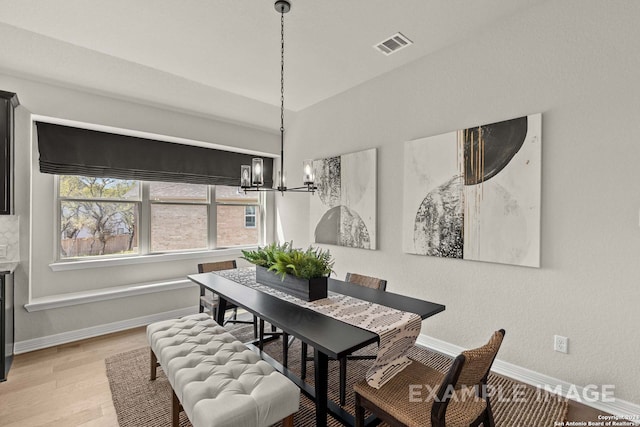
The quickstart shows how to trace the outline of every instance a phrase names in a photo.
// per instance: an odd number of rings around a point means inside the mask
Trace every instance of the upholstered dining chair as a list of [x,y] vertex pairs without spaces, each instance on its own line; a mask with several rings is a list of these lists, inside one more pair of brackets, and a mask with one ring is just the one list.
[[[339,359],[339,383],[340,405],[344,406],[346,401],[346,389],[347,367],[347,359],[356,360],[371,359],[375,359],[377,356],[365,355],[361,356],[355,355],[350,355]],[[382,279],[348,272],[344,281],[357,285],[380,290],[386,291],[387,280]],[[302,343],[301,348],[302,348],[301,357],[302,364],[301,369],[301,377],[303,380],[306,376],[306,369],[307,353],[308,347],[306,343]]]
[[[379,389],[373,388],[364,380],[355,385],[355,402],[356,427],[363,427],[365,410],[370,411],[383,421],[393,426],[433,427],[474,426],[496,427],[494,421],[486,385],[489,372],[503,339],[505,331],[501,329],[493,334],[488,343],[479,348],[462,352],[454,361],[448,372],[444,374],[419,362],[415,361]],[[434,396],[432,391],[438,389]]]
[[[202,313],[207,307],[210,308],[213,319],[217,319],[218,301],[218,296],[206,291],[205,287],[200,286],[200,303],[199,312]],[[198,264],[198,273],[204,273],[237,268],[236,260],[229,260],[227,261],[223,261]],[[256,316],[254,316],[252,321],[237,320],[237,313],[238,307],[230,302],[227,302],[226,307],[226,311],[232,310],[233,312],[232,316],[224,321],[223,327],[228,323],[237,324],[253,324],[254,328],[254,338],[258,338],[258,321]]]

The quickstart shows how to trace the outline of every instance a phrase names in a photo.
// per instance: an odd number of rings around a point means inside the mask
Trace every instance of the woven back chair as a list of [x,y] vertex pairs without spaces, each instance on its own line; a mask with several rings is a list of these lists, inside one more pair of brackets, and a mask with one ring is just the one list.
[[[375,389],[363,381],[355,385],[356,401],[356,426],[364,427],[364,415],[365,409],[371,412],[384,421],[393,426],[448,427],[476,426],[495,427],[493,416],[486,388],[488,374],[503,340],[505,331],[501,329],[495,332],[487,344],[479,348],[465,351],[456,358],[446,375],[421,363],[415,361],[379,389]],[[436,390],[435,399],[431,390]]]
[[[214,319],[217,319],[218,299],[216,295],[208,294],[202,285],[200,288],[200,304],[199,311],[202,313],[208,306],[211,310],[211,313]],[[223,261],[198,264],[198,273],[204,273],[238,268],[237,267],[236,260],[226,260],[228,261]],[[254,338],[257,338],[258,334],[258,322],[256,316],[254,316],[252,321],[237,320],[237,313],[238,307],[230,302],[227,302],[226,307],[226,311],[232,310],[233,314],[223,322],[223,326],[228,323],[237,324],[254,324]]]
[[[338,359],[340,371],[339,372],[339,391],[340,405],[344,406],[346,402],[346,389],[347,367],[347,360],[362,360],[375,359],[376,356],[365,355],[361,356],[350,355]],[[356,285],[379,290],[386,291],[387,280],[348,272],[346,275],[345,281]],[[301,376],[303,380],[306,376],[306,360],[310,360],[307,357],[307,344],[302,342],[302,358],[301,356],[302,365]]]
[[380,290],[385,291],[386,289],[387,281],[382,279],[348,272],[346,275],[345,281],[351,283],[366,287]]
[[203,273],[237,268],[236,260],[225,260],[227,261],[212,262],[208,263],[204,263],[198,264],[198,272]]

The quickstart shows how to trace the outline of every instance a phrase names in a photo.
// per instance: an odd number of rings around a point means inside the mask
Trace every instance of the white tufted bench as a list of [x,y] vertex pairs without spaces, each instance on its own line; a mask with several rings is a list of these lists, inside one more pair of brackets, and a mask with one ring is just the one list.
[[293,414],[299,410],[299,388],[220,326],[207,315],[203,313],[154,323],[147,327],[147,336],[151,349],[151,380],[155,380],[158,363],[162,367],[173,389],[172,426],[179,426],[178,417],[181,405],[194,427],[268,427],[281,420],[284,426],[293,426]]

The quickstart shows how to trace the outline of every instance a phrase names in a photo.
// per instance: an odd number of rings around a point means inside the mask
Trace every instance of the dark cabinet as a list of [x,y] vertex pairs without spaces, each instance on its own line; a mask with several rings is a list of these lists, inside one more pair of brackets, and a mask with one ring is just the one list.
[[13,182],[13,161],[14,127],[14,110],[19,104],[17,96],[15,93],[0,91],[0,214],[12,214]]
[[14,289],[13,274],[6,272],[0,272],[0,364],[0,381],[5,381],[12,361],[14,348]]

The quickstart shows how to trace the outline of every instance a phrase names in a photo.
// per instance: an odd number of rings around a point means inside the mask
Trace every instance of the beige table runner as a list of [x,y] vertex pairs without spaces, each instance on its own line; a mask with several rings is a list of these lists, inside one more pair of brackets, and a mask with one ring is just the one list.
[[272,295],[303,307],[316,311],[344,322],[378,334],[380,339],[377,357],[373,365],[367,373],[367,381],[372,387],[379,388],[411,363],[406,354],[409,348],[414,345],[421,328],[421,319],[419,315],[384,306],[345,295],[329,292],[328,298],[309,302],[300,299],[262,284],[256,283],[255,266],[215,272],[221,276],[250,287]]

